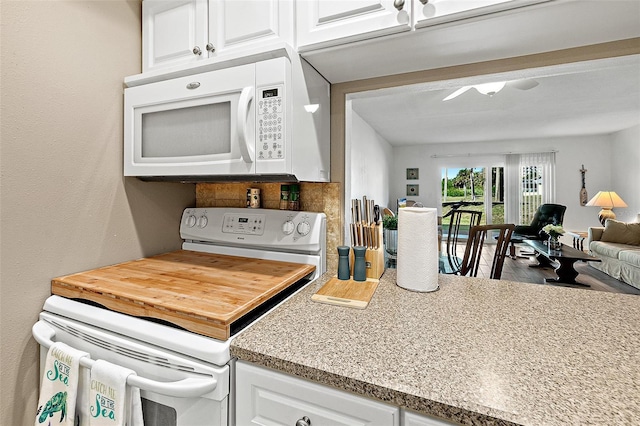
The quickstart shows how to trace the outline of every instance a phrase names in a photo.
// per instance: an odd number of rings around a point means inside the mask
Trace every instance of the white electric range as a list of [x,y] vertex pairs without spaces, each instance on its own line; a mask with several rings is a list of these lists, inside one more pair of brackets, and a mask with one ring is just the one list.
[[[225,208],[190,208],[183,212],[179,230],[184,243],[181,251],[89,271],[52,280],[52,289],[67,296],[54,295],[48,298],[38,321],[33,327],[33,335],[41,346],[41,367],[52,342],[60,341],[90,354],[90,358],[82,358],[81,367],[90,368],[96,359],[103,359],[136,371],[137,376],[129,376],[128,384],[141,388],[145,426],[161,426],[234,425],[234,361],[230,356],[229,347],[234,336],[291,295],[326,271],[326,216],[322,213],[300,212],[280,210]],[[209,337],[206,329],[202,333],[190,331],[188,320],[175,327],[166,320],[168,311],[185,318],[190,306],[172,306],[179,303],[195,305],[201,301],[217,303],[220,298],[225,306],[237,299],[242,306],[234,308],[227,340]],[[312,272],[302,278],[279,283],[277,288],[268,286],[248,296],[247,285],[252,286],[252,282],[233,283],[248,273],[262,286],[266,280],[259,273],[261,268],[284,270],[302,269],[302,264],[316,267],[303,267]],[[97,278],[106,273],[111,278],[118,272],[118,285],[111,286]],[[76,416],[88,416],[88,405],[79,400]],[[186,282],[190,289],[180,295],[181,282]],[[122,285],[123,277],[130,277],[131,285]],[[193,281],[202,286],[202,292],[193,289]],[[111,299],[119,299],[115,309],[109,305]],[[153,284],[153,275],[157,273],[157,289]],[[195,313],[190,318],[199,318],[207,315]],[[136,285],[141,282],[146,291],[142,292]],[[140,275],[141,265],[145,267],[143,279]],[[157,316],[151,307],[157,302]],[[229,271],[219,269],[231,265]],[[237,290],[235,286],[244,286],[244,290]],[[149,317],[137,315],[144,311]]]

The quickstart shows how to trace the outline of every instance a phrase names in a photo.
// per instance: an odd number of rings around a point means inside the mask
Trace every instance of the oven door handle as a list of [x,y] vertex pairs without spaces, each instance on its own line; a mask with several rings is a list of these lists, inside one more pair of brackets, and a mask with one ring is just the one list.
[[[209,376],[203,379],[188,378],[173,382],[161,382],[134,375],[127,376],[127,384],[131,386],[137,387],[143,390],[167,396],[188,398],[199,397],[214,390],[217,386],[217,382],[216,378]],[[55,334],[55,330],[42,321],[38,321],[32,328],[32,333],[35,340],[43,347],[49,349],[54,342]],[[94,365],[95,361],[85,356],[80,359],[80,365],[89,369]]]

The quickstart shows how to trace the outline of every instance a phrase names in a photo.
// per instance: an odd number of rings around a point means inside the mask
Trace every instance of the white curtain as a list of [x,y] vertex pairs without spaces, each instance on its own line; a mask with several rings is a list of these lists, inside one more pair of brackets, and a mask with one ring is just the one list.
[[[505,190],[507,197],[505,208],[505,219],[506,223],[526,224],[530,222],[539,205],[546,203],[554,203],[556,198],[555,183],[555,152],[544,152],[542,153],[511,154],[506,155],[505,179]],[[508,196],[512,194],[518,194],[517,198]]]
[[[505,199],[504,204],[505,223],[509,223],[520,224],[520,210],[521,200],[520,159],[520,154],[507,154],[505,157],[504,184]],[[514,194],[519,194],[516,196],[511,196]]]

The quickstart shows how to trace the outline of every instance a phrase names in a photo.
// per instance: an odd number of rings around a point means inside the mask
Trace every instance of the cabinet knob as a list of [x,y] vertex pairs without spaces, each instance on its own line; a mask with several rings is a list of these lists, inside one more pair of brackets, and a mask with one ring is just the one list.
[[428,2],[429,4],[429,0],[420,0],[420,1],[423,5],[427,5]]
[[405,1],[403,0],[394,0],[394,6],[398,11],[402,11],[403,7],[404,7]]
[[211,43],[207,43],[206,48],[206,50],[212,53],[215,51],[215,48],[213,44]]
[[295,426],[311,426],[311,422],[309,418],[306,416],[304,416],[296,422]]
[[201,48],[200,50],[199,46],[195,46],[192,51],[193,51],[194,56],[195,55],[201,55],[202,53]]

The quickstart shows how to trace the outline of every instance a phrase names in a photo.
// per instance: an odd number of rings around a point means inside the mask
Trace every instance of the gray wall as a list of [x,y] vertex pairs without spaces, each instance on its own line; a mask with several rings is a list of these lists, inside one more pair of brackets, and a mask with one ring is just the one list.
[[50,281],[53,277],[180,248],[178,225],[182,209],[195,203],[194,185],[146,183],[122,177],[122,140],[123,78],[141,71],[141,1],[1,1],[1,168],[0,190],[1,258],[0,283],[1,359],[2,369],[0,409],[2,425],[32,425],[36,411],[38,382],[37,345],[31,336],[30,329],[50,291]]
[[640,134],[640,125],[639,125],[612,135],[613,142],[611,146],[612,158],[610,169],[612,175],[610,189],[616,191],[627,204],[629,208],[618,208],[614,209],[617,219],[629,222],[640,221]]

